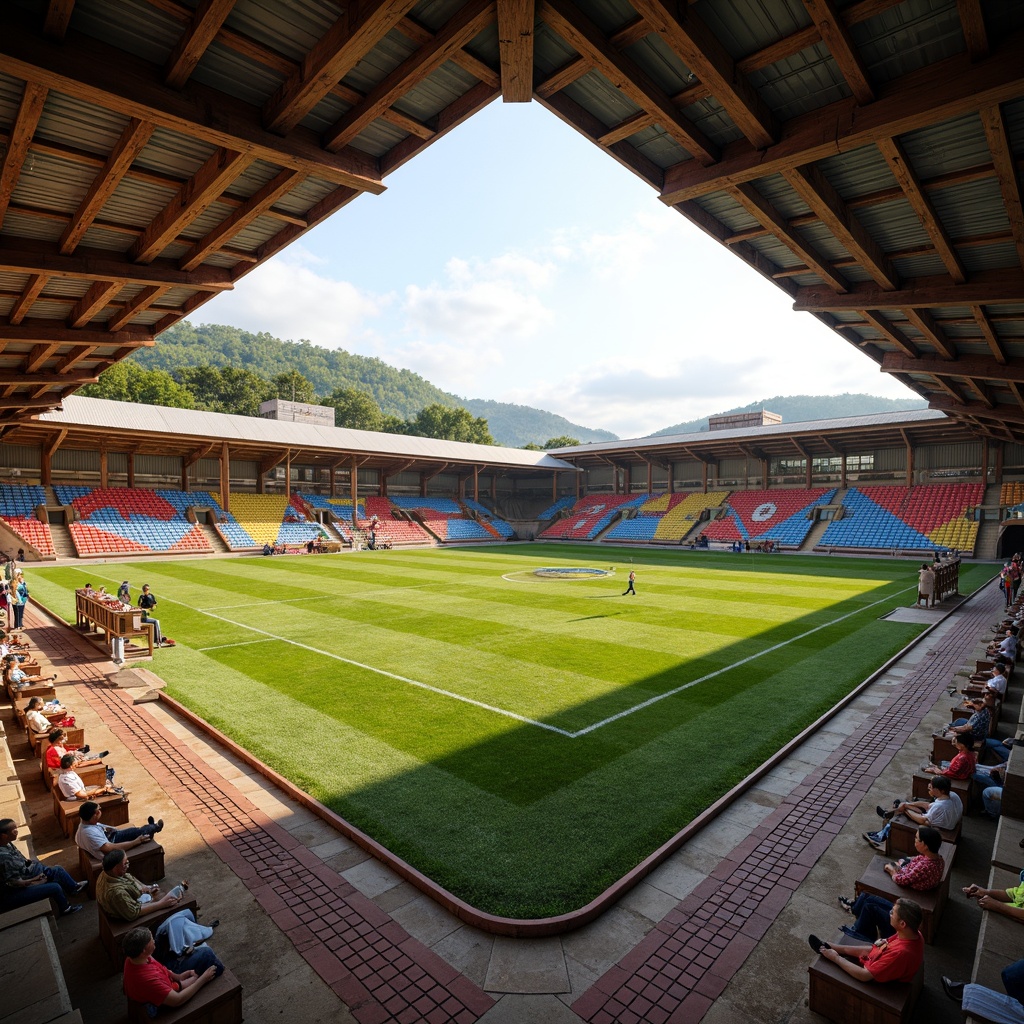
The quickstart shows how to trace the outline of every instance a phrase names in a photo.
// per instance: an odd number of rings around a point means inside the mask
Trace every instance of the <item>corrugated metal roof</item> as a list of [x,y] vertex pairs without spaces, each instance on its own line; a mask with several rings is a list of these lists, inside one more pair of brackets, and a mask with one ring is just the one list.
[[296,448],[365,453],[538,470],[575,470],[573,466],[544,452],[333,427],[326,427],[212,412],[143,405],[77,396],[64,399],[63,410],[42,414],[39,420],[63,425],[132,431],[141,430],[197,438],[291,446]]
[[938,411],[925,409],[891,413],[881,413],[862,416],[786,423],[729,430],[705,431],[673,435],[661,435],[610,442],[599,442],[551,450],[557,454],[570,455],[582,453],[589,454],[627,450],[632,451],[656,445],[686,445],[738,439],[754,440],[770,436],[786,436],[793,433],[851,429],[881,425],[909,425],[946,419],[945,413]]

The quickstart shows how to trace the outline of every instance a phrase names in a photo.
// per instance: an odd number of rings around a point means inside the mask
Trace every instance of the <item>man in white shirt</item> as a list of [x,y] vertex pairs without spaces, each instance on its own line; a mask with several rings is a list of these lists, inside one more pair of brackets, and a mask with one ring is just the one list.
[[102,859],[106,853],[116,850],[128,850],[141,845],[163,830],[164,824],[163,820],[155,821],[151,816],[147,825],[139,827],[127,826],[118,829],[101,824],[102,809],[95,801],[87,800],[80,807],[80,825],[75,835],[75,843],[94,858]]
[[111,785],[86,787],[80,776],[74,771],[75,759],[74,754],[68,753],[63,756],[60,763],[61,771],[58,777],[58,787],[63,799],[87,801],[98,796],[119,792]]

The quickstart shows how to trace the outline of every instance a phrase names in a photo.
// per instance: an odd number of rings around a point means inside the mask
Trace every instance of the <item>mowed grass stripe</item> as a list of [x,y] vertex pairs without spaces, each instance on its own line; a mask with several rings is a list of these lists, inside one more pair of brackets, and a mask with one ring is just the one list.
[[[176,696],[294,781],[464,898],[492,912],[527,917],[558,913],[586,903],[921,631],[918,625],[878,621],[887,604],[912,603],[901,591],[917,579],[913,564],[781,557],[722,558],[658,552],[651,572],[636,561],[641,597],[598,600],[574,583],[515,587],[500,574],[546,564],[611,564],[606,552],[533,548],[403,553],[401,563],[374,553],[317,558],[188,561],[99,566],[114,584],[125,578],[154,585],[165,630],[182,645],[157,654],[153,667]],[[436,672],[461,694],[475,686],[494,706],[524,698],[524,680],[543,672],[552,690],[529,695],[560,706],[548,719],[560,727],[591,723],[700,675],[712,660],[789,639],[787,646],[573,740],[202,615],[196,609],[250,601],[259,607],[234,609],[231,619],[373,666],[384,653],[412,679],[414,663]],[[33,570],[33,594],[73,616],[72,586],[100,576],[90,570]],[[556,668],[541,663],[569,658],[592,642],[621,650],[617,656]],[[452,594],[459,596],[457,629],[478,640],[437,627],[444,641],[432,644],[426,621],[446,615]],[[794,635],[855,609],[860,614],[797,640]],[[964,572],[964,593],[989,574],[984,566]],[[623,608],[620,616],[589,619],[600,605]],[[289,592],[309,602],[264,604]],[[416,624],[413,632],[391,628],[408,614]],[[245,644],[201,653],[187,648],[231,643]],[[621,593],[622,577],[600,583]],[[405,588],[425,582],[419,601]],[[535,651],[559,644],[560,658]],[[480,599],[480,620],[471,613],[473,598]],[[481,672],[484,657],[500,668]]]

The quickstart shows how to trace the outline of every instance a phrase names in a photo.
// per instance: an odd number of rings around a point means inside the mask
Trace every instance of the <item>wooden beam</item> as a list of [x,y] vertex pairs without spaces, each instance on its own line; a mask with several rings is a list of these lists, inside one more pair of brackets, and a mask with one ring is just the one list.
[[901,144],[895,138],[879,141],[878,147],[906,198],[919,219],[954,282],[961,285],[968,277],[962,263],[945,229],[940,222],[933,205],[921,185]]
[[965,378],[966,382],[970,388],[988,408],[995,408],[995,403],[989,394],[983,383],[973,378]]
[[43,110],[48,90],[45,86],[26,81],[22,96],[0,167],[0,228],[3,224],[8,205],[25,163],[31,142]]
[[84,371],[77,373],[61,373],[57,370],[49,372],[25,373],[15,369],[9,370],[0,369],[0,385],[12,384],[17,385],[35,386],[46,385],[61,387],[73,384],[78,386],[98,381],[98,375],[91,371]]
[[133,162],[147,143],[154,129],[155,125],[130,117],[128,122],[110,154],[98,172],[62,235],[58,245],[59,251],[67,256],[73,252],[106,203],[116,190]]
[[57,365],[56,372],[62,374],[67,372],[80,362],[92,355],[96,350],[96,346],[85,346],[73,350],[65,355]]
[[48,0],[47,8],[43,26],[44,34],[58,41],[64,39],[73,10],[76,0]]
[[38,397],[18,397],[0,398],[0,409],[10,409],[23,410],[32,409],[40,412],[52,410],[59,407],[63,399],[61,395]]
[[631,0],[631,5],[639,13],[649,29],[657,33],[690,71],[699,78],[752,145],[757,148],[766,148],[778,140],[779,126],[770,109],[744,75],[738,71],[733,58],[692,7],[663,0]]
[[188,80],[235,5],[236,0],[200,0],[189,26],[179,39],[165,65],[164,81],[170,88],[180,89]]
[[350,3],[345,6],[344,12],[304,58],[299,67],[264,105],[263,120],[268,130],[284,135],[292,131],[314,107],[391,31],[414,5],[414,0],[391,0],[386,3]]
[[79,247],[74,255],[68,256],[59,253],[54,244],[30,239],[7,239],[0,235],[0,271],[27,274],[44,274],[52,278],[68,278],[92,282],[99,279],[139,285],[164,285],[189,288],[214,293],[233,288],[231,272],[219,267],[201,266],[190,272],[180,271],[176,264],[158,259],[147,265],[129,262],[120,254],[106,250]]
[[925,373],[936,377],[971,378],[991,381],[1024,383],[1024,362],[1017,361],[1003,365],[988,357],[978,356],[964,356],[955,361],[938,360],[926,357],[912,358],[894,353],[886,353],[883,358],[882,369],[887,372]]
[[1020,182],[1005,120],[998,103],[983,107],[979,111],[989,148],[993,158],[993,163],[1002,196],[1004,206],[1014,239],[1019,264],[1024,265],[1024,206]]
[[912,340],[905,335],[902,331],[885,316],[873,310],[864,309],[859,311],[864,320],[872,326],[903,353],[912,358],[919,356],[919,350]]
[[32,375],[36,371],[56,352],[59,347],[58,343],[50,343],[42,342],[33,346],[32,350],[28,354],[22,368],[22,372],[26,375]]
[[162,286],[152,286],[141,289],[135,297],[124,304],[120,311],[108,320],[107,325],[108,330],[112,332],[121,330],[137,315],[150,307],[171,289],[168,285]]
[[979,61],[989,54],[989,44],[981,6],[981,0],[957,0],[957,5],[967,51],[972,61]]
[[852,212],[839,194],[818,168],[812,165],[805,165],[784,172],[785,179],[832,233],[858,260],[870,276],[883,288],[892,290],[899,286],[899,278],[889,259]]
[[184,470],[190,467],[195,463],[211,454],[219,445],[212,443],[197,448],[182,457],[182,469]]
[[377,194],[383,192],[374,157],[353,150],[334,154],[323,151],[315,132],[296,128],[285,140],[263,128],[259,109],[237,98],[193,80],[180,91],[170,89],[155,77],[150,62],[108,44],[70,31],[61,45],[39,36],[29,15],[10,7],[4,11],[4,31],[0,36],[0,72],[60,92],[71,98],[145,121],[215,147],[242,153],[278,168],[286,167],[342,185]]
[[347,145],[407,91],[427,78],[430,74],[479,33],[494,18],[495,0],[471,0],[455,13],[434,36],[433,40],[412,54],[373,88],[362,103],[352,108],[323,134],[323,147],[331,152],[336,152]]
[[535,0],[497,0],[497,20],[502,98],[503,102],[531,102],[533,89]]
[[46,274],[34,274],[29,277],[28,282],[12,308],[8,322],[16,325],[23,321],[31,306],[39,295],[49,279]]
[[839,295],[821,286],[802,287],[796,290],[794,309],[799,311],[818,312],[844,311],[871,308],[877,309],[944,308],[1018,302],[1024,291],[1024,274],[1018,268],[976,272],[965,285],[951,286],[947,275],[908,280],[898,291],[884,291],[871,284],[855,284],[847,294]]
[[979,305],[971,306],[971,311],[980,330],[993,356],[997,363],[1004,364],[1008,362],[1007,356],[993,325],[983,307]]
[[84,326],[92,320],[122,288],[122,282],[110,282],[101,280],[95,282],[75,305],[67,318],[67,326],[73,328],[79,328]]
[[536,83],[534,93],[538,98],[547,99],[558,93],[593,70],[593,63],[577,55],[546,78]]
[[966,54],[950,57],[878,87],[878,100],[861,109],[851,97],[793,118],[783,125],[779,142],[765,150],[756,149],[745,140],[729,144],[713,166],[701,166],[696,160],[685,161],[666,169],[662,201],[670,205],[708,195],[729,186],[776,174],[961,116],[972,114],[982,106],[1017,99],[1024,90],[1024,63],[1019,59],[1024,43],[1024,33],[1008,35],[994,56],[972,64]]
[[622,141],[642,131],[655,125],[656,121],[653,116],[644,111],[640,111],[628,117],[607,131],[595,140],[599,145],[607,147],[616,142]]
[[17,325],[4,324],[0,319],[0,343],[11,342],[26,344],[56,344],[75,347],[96,346],[134,346],[151,344],[154,336],[149,328],[139,328],[129,331],[111,332],[101,329],[71,329],[58,321],[32,318]]
[[867,69],[860,58],[853,40],[832,0],[802,0],[820,34],[822,41],[828,49],[857,102],[862,106],[875,102],[875,94],[870,82]]
[[235,178],[242,174],[252,162],[252,158],[237,152],[219,149],[201,166],[149,225],[131,248],[130,258],[139,263],[148,263],[155,259],[176,236],[202,215]]
[[836,271],[830,262],[821,256],[796,233],[790,229],[785,219],[774,206],[751,185],[743,184],[730,189],[729,193],[747,212],[761,223],[768,226],[769,231],[806,262],[809,268],[820,276],[824,282],[836,291],[841,293],[849,290],[849,283],[843,275]]
[[670,98],[632,59],[616,51],[595,24],[567,0],[542,0],[540,10],[541,18],[573,48],[593,64],[621,92],[640,108],[655,116],[658,124],[701,165],[712,164],[719,159],[719,148],[701,130],[679,111]]
[[220,248],[226,241],[243,230],[260,216],[279,199],[294,189],[302,180],[302,176],[292,170],[283,170],[254,193],[247,202],[238,207],[223,221],[192,246],[179,262],[180,268],[185,271],[191,271],[201,264],[209,254]]
[[1000,404],[991,408],[980,402],[969,402],[959,405],[947,398],[936,396],[929,401],[929,407],[959,416],[965,415],[978,419],[998,422],[1005,421],[1016,423],[1024,423],[1024,410],[1008,404]]
[[911,307],[901,310],[908,320],[935,348],[941,357],[951,360],[958,358],[955,346],[948,338],[942,326],[927,309],[917,309]]

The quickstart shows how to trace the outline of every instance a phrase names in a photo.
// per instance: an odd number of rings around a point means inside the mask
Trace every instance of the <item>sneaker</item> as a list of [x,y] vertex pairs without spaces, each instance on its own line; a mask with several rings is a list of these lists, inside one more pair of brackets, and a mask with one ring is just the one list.
[[810,947],[816,954],[820,954],[823,948],[831,948],[829,944],[813,934],[808,936],[808,943]]
[[76,886],[74,893],[79,894],[87,890],[88,888],[88,881],[80,881]]
[[96,757],[101,760],[109,756],[110,751],[108,749],[97,754]]
[[80,748],[81,753],[86,754],[90,753],[90,745],[86,744],[86,745]]
[[846,911],[851,914],[853,914],[853,909],[854,901],[840,894],[837,898],[840,906]]
[[82,905],[77,905],[71,904],[61,912],[61,916],[68,916],[81,911],[84,909]]
[[941,976],[942,987],[946,995],[955,1002],[962,1003],[965,986],[963,982],[956,982],[946,976]]

